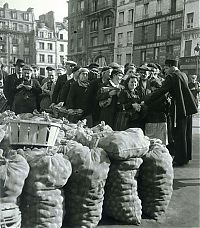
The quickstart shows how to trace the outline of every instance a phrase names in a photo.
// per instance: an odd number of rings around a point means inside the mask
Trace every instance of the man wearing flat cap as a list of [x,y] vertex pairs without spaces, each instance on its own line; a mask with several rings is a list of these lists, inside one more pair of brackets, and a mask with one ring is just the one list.
[[22,69],[25,64],[24,60],[20,59],[17,59],[16,63],[14,64],[15,68],[15,73],[8,75],[4,83],[3,91],[5,96],[7,100],[7,103],[10,109],[12,109],[13,102],[16,90],[16,88],[20,83],[21,85],[22,77]]
[[197,106],[194,99],[188,86],[188,79],[185,73],[181,72],[178,68],[178,61],[171,59],[166,59],[165,64],[164,71],[165,69],[166,78],[161,87],[151,94],[150,98],[144,103],[148,106],[153,103],[160,97],[165,94],[169,92],[171,98],[172,107],[170,113],[172,120],[173,125],[172,130],[174,142],[174,166],[182,166],[188,163],[192,158],[192,142],[191,138],[192,134],[192,114],[198,113]]

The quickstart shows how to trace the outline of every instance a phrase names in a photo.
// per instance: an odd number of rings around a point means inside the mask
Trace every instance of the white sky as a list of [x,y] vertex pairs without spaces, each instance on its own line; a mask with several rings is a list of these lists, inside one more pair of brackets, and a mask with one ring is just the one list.
[[62,22],[64,17],[68,16],[67,1],[65,0],[0,0],[0,7],[3,7],[4,3],[8,3],[10,9],[13,9],[25,11],[30,7],[35,9],[34,10],[35,19],[39,19],[39,15],[44,14],[50,11],[54,11],[55,18],[56,22]]

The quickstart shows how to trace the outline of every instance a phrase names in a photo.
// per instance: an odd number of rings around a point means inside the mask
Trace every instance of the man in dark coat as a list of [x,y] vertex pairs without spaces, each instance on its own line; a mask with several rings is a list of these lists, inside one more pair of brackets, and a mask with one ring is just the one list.
[[3,90],[5,96],[7,100],[7,103],[10,109],[12,109],[12,107],[16,90],[17,85],[21,84],[22,78],[22,69],[25,64],[23,59],[17,59],[16,63],[14,64],[15,68],[15,73],[12,74],[7,76],[4,83]]
[[172,128],[174,140],[174,162],[173,160],[175,166],[181,166],[188,163],[192,158],[192,114],[198,113],[197,106],[192,95],[188,86],[188,79],[186,75],[177,68],[177,61],[175,60],[167,59],[165,62],[165,68],[166,78],[162,85],[160,89],[156,90],[145,103],[147,106],[152,104],[157,99],[168,92],[172,98],[172,107],[170,113],[172,120],[173,124]]
[[51,107],[52,107],[56,104],[57,104],[62,101],[60,95],[61,97],[61,94],[62,88],[66,81],[70,79],[70,75],[72,74],[72,68],[77,65],[75,62],[71,61],[66,61],[65,66],[66,70],[66,74],[62,75],[59,76],[56,82],[56,83],[52,97],[52,102]]

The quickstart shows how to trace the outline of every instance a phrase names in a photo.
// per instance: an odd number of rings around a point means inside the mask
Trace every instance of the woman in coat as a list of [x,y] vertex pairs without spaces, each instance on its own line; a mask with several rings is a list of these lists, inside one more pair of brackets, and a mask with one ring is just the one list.
[[112,128],[114,128],[114,124],[116,115],[117,108],[118,96],[119,93],[123,87],[123,86],[120,85],[120,83],[123,77],[123,72],[119,69],[115,69],[111,71],[110,79],[107,83],[103,83],[97,93],[97,99],[100,109],[99,121],[105,121],[105,123],[109,125]]
[[[125,88],[120,92],[118,100],[118,110],[116,124],[119,126],[116,126],[116,130],[124,130],[128,128],[139,127],[140,129],[141,121],[141,108],[140,104],[141,100],[137,93],[136,89],[138,85],[138,80],[137,76],[132,75],[127,78],[124,82],[124,84]],[[122,120],[119,119],[124,117],[122,115],[121,117],[121,112],[125,113],[127,118],[127,122]]]
[[83,119],[86,118],[87,120],[87,125],[90,126],[92,125],[91,121],[88,116],[89,115],[88,110],[89,110],[88,89],[89,83],[88,76],[89,70],[86,68],[81,68],[80,67],[78,76],[77,81],[75,81],[71,84],[67,98],[66,103],[66,108],[72,110],[72,111],[75,110],[78,112],[75,114],[79,115],[79,119]]

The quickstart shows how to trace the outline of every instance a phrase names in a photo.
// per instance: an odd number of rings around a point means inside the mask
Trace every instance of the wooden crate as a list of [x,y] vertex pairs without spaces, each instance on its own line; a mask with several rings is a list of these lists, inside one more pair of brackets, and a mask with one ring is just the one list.
[[9,122],[8,130],[9,128],[9,136],[10,144],[12,145],[16,145],[45,146],[43,147],[50,146],[54,146],[57,136],[58,136],[61,125],[56,123],[48,122],[44,121],[38,122],[39,121],[19,120],[13,120]]

